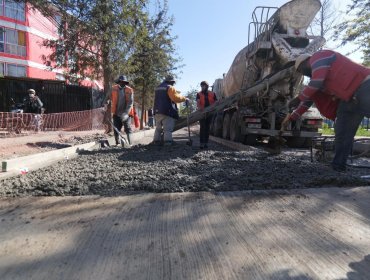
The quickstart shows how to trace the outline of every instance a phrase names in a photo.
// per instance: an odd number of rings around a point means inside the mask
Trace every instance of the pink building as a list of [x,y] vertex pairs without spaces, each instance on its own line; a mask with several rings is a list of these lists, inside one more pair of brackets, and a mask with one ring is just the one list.
[[[26,2],[17,2],[9,0],[0,0],[0,75],[5,76],[10,76],[34,78],[54,80],[66,80],[62,69],[55,69],[51,70],[47,68],[54,63],[45,61],[41,58],[50,54],[51,50],[41,45],[44,39],[55,39],[59,38],[59,34],[57,24],[61,18],[57,15],[51,19],[45,17],[38,11],[32,8],[30,4]],[[94,86],[100,88],[102,83],[86,81],[86,80],[81,83],[86,86]]]

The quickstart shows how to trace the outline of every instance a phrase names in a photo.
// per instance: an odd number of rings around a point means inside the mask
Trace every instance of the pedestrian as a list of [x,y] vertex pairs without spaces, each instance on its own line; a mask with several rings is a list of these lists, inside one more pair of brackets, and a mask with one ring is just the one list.
[[[196,99],[197,103],[197,109],[202,111],[203,110],[207,107],[215,103],[217,100],[216,94],[213,92],[208,90],[209,88],[209,84],[207,81],[203,81],[200,83],[201,89],[201,91],[197,93]],[[212,115],[208,115],[200,121],[200,149],[208,148],[209,133],[211,121],[212,121]]]
[[163,133],[164,145],[171,145],[175,144],[173,140],[172,133],[174,128],[175,122],[179,117],[177,103],[184,102],[188,102],[187,98],[179,94],[174,87],[175,81],[174,77],[172,75],[168,75],[162,83],[155,89],[154,111],[156,126],[153,142],[154,144],[158,145],[162,144],[161,137],[162,139],[162,131]]
[[[132,88],[128,86],[129,84],[128,80],[124,75],[120,75],[118,79],[114,82],[117,84],[112,87],[111,96],[111,112],[113,120],[113,125],[116,127],[118,131],[121,131],[123,125],[129,144],[131,145],[131,136],[132,132],[131,125],[131,119],[134,115],[133,112],[133,108],[134,92]],[[119,136],[118,132],[114,129],[114,135],[116,144],[119,145]]]
[[333,169],[342,172],[346,170],[346,162],[351,151],[355,134],[362,120],[365,116],[370,118],[370,69],[354,62],[337,52],[329,50],[321,50],[312,55],[306,54],[302,54],[296,59],[295,66],[296,70],[306,76],[311,78],[309,83],[304,89],[299,96],[300,104],[291,114],[288,114],[282,123],[282,130],[285,130],[290,122],[298,119],[314,103],[321,114],[325,117],[335,121],[335,155],[332,162]]
[[151,107],[148,111],[148,126],[151,128],[155,127],[154,126],[154,119],[153,110]]
[[36,92],[34,89],[30,89],[26,92],[28,92],[28,97],[24,98],[23,102],[24,104],[24,112],[34,114],[32,123],[35,127],[35,130],[38,131],[41,129],[42,118],[41,115],[43,112],[43,104],[40,99],[36,94]]

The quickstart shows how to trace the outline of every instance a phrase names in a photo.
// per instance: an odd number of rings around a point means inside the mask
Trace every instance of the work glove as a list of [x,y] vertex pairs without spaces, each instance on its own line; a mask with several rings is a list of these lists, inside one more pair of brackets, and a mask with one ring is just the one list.
[[123,113],[121,117],[122,121],[127,121],[129,117],[130,116],[126,113]]
[[282,132],[286,130],[290,122],[290,118],[291,114],[289,112],[284,119],[281,124],[281,128],[280,131]]

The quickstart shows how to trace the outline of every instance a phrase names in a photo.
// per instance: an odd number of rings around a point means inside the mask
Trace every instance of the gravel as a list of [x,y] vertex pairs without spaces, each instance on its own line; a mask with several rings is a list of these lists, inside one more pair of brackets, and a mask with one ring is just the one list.
[[329,165],[316,162],[311,163],[307,152],[286,152],[273,156],[260,149],[254,149],[250,151],[233,151],[212,143],[209,150],[201,150],[181,144],[169,147],[161,147],[146,145],[139,145],[129,149],[123,149],[119,147],[110,147],[81,154],[78,158],[61,162],[49,167],[5,180],[0,180],[0,196],[45,196],[90,195],[113,196],[142,192],[186,192],[209,191],[231,191],[265,189],[282,189],[320,187],[342,187],[370,185],[369,180],[360,179],[361,175],[369,174],[369,169],[350,168],[347,173],[340,173],[332,170]]

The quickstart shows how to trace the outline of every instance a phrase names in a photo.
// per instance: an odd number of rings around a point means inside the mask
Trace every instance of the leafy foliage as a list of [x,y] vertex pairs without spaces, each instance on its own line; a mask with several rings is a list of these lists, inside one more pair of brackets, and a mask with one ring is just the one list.
[[367,0],[352,0],[352,4],[347,7],[347,13],[350,17],[350,19],[346,20],[337,26],[335,37],[340,40],[342,45],[352,42],[357,45],[357,50],[361,50],[363,54],[364,65],[370,66],[370,2]]
[[140,87],[141,99],[145,105],[150,103],[152,95],[146,98],[146,93],[154,91],[154,86],[165,74],[176,70],[176,65],[179,61],[173,43],[176,38],[170,34],[173,19],[167,16],[168,10],[167,0],[156,0],[157,11],[152,16],[149,8],[151,0],[30,0],[31,5],[50,18],[55,18],[55,14],[62,16],[60,21],[55,22],[59,24],[60,38],[53,40],[45,40],[43,44],[53,50],[53,54],[43,59],[55,62],[55,66],[67,69],[66,75],[70,81],[86,77],[97,79],[103,78],[106,92],[110,91],[111,83],[115,77],[122,73],[128,75],[136,91]]

